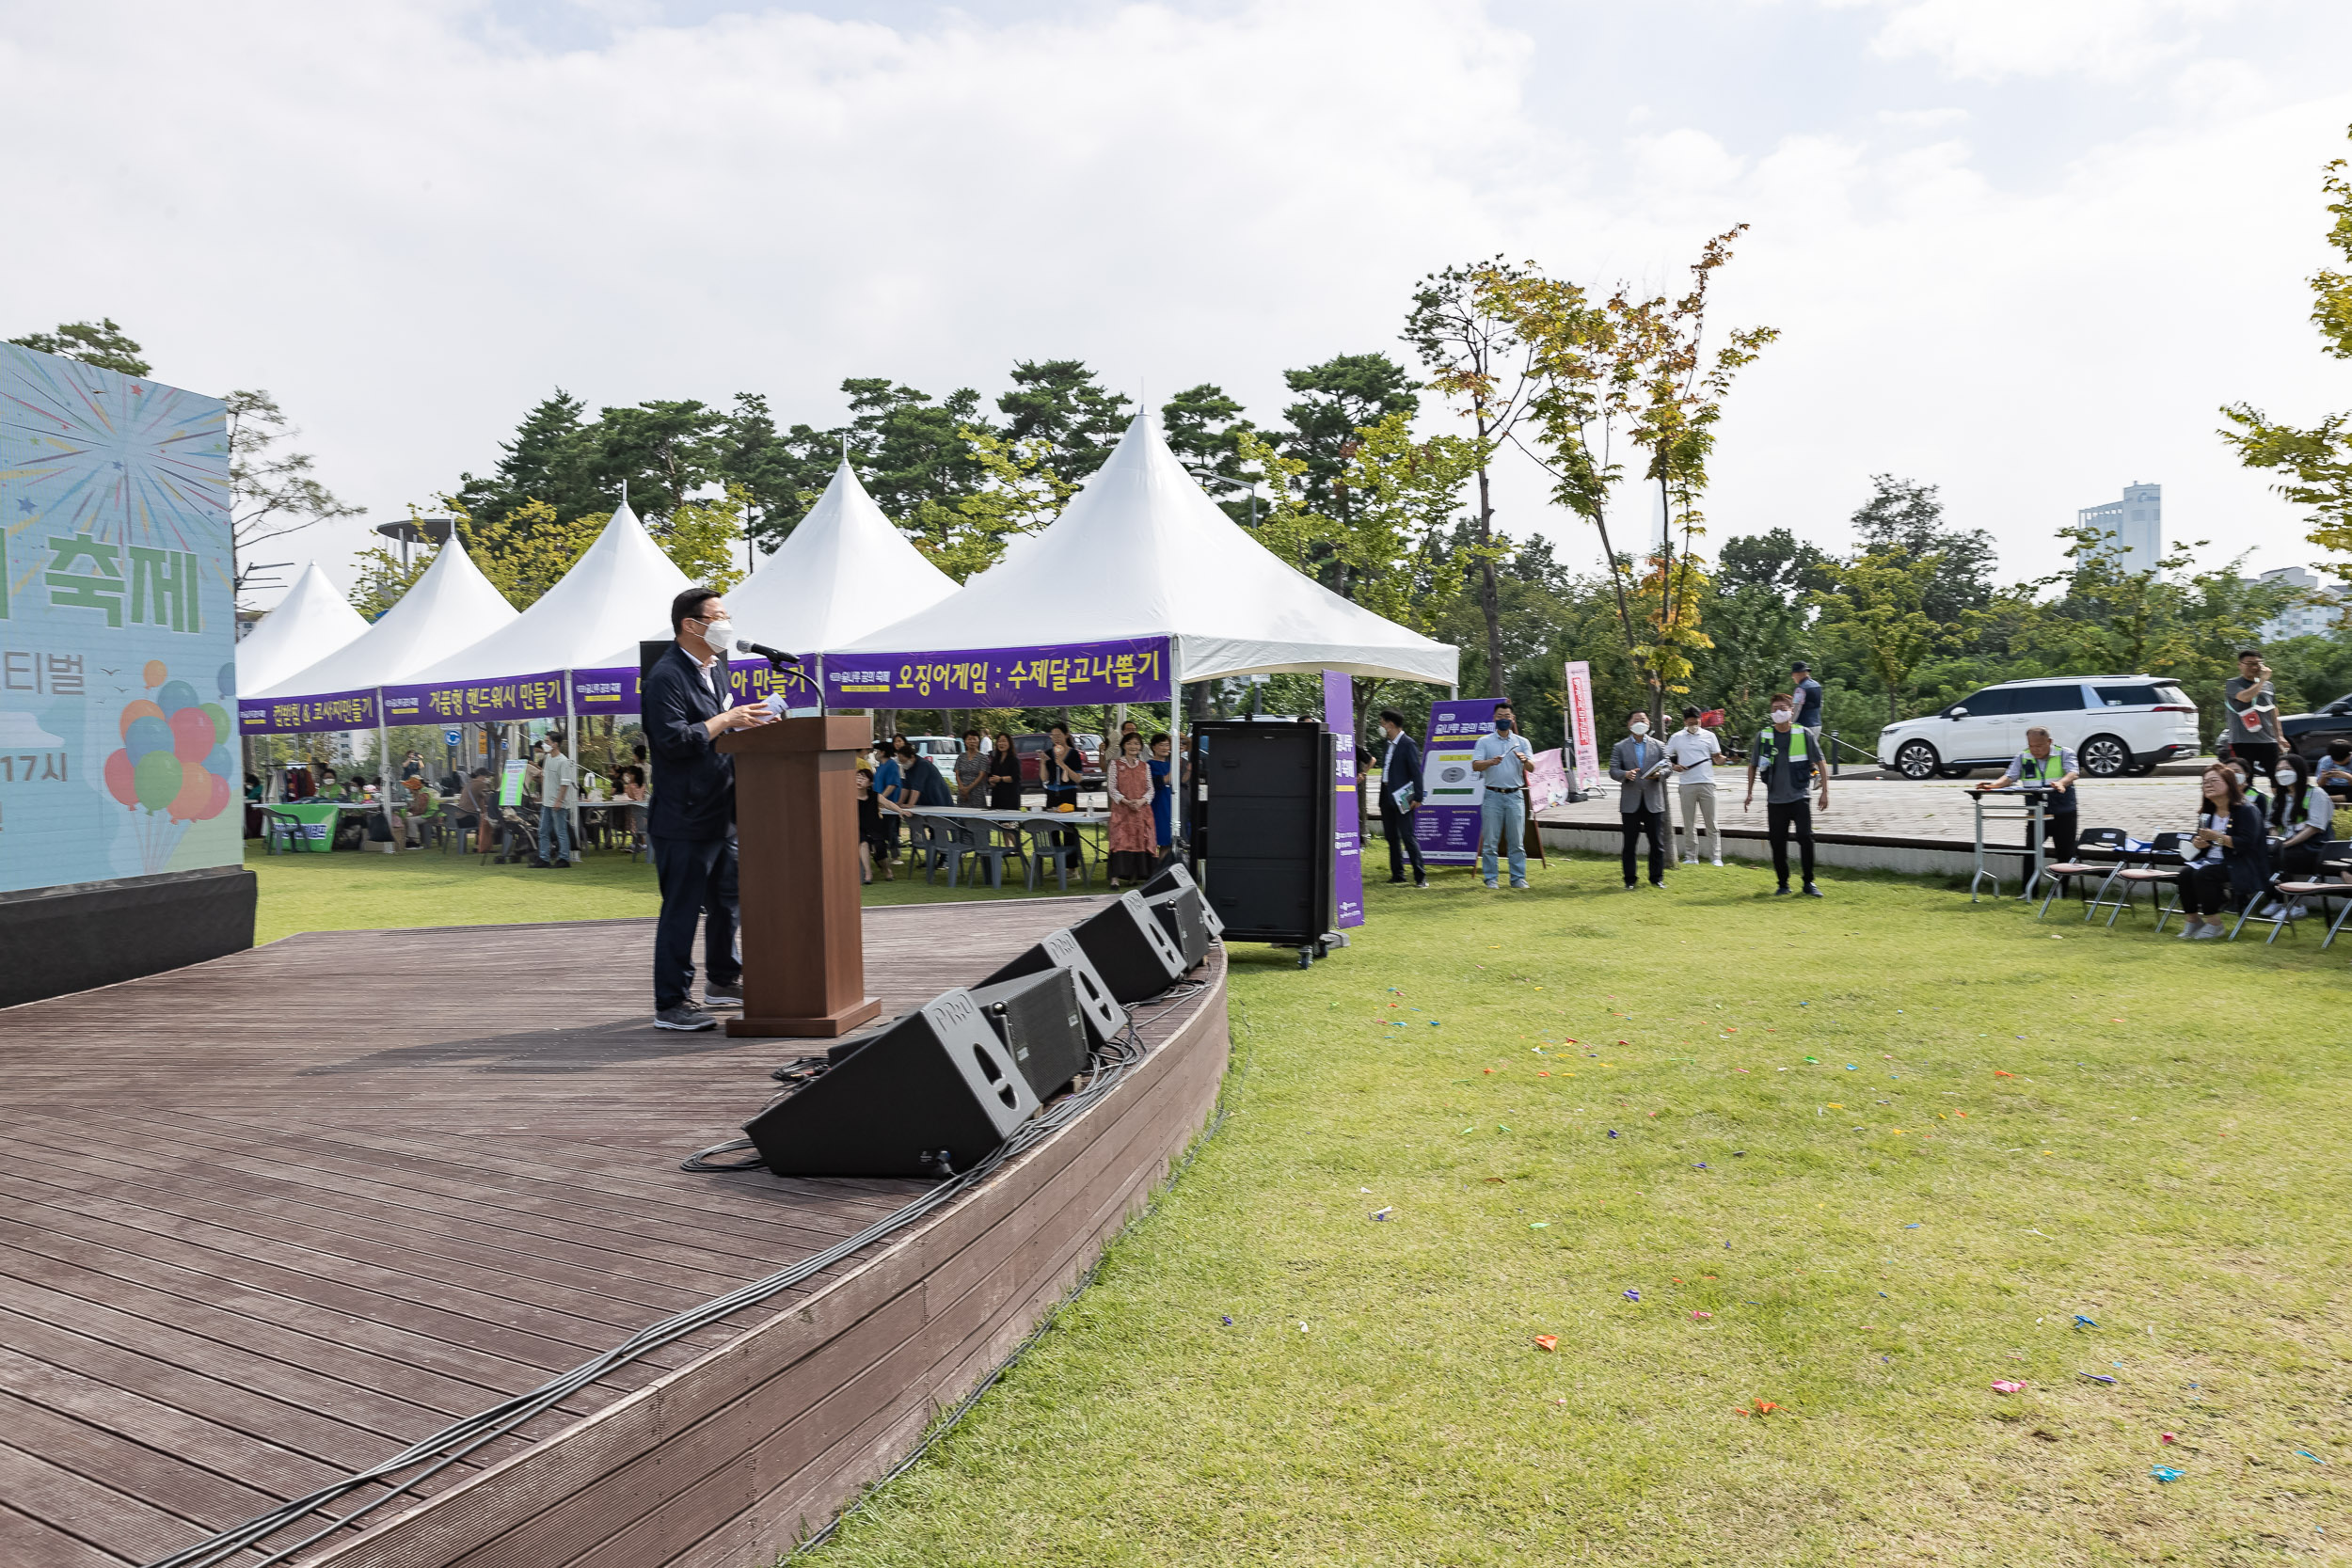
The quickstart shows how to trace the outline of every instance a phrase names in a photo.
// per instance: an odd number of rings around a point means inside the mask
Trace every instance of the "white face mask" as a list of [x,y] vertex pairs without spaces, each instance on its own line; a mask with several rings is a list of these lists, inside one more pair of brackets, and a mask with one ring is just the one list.
[[1790,710],[1784,708],[1776,708],[1772,711],[1772,721],[1775,726],[1789,723],[1791,717]]
[[733,626],[730,621],[721,621],[707,623],[703,638],[708,647],[723,657],[733,648],[735,639]]
[[2280,787],[2291,787],[2294,783],[2294,774],[2290,771],[2281,771],[2274,774],[2274,784]]
[[1635,721],[1629,726],[1631,734],[1638,736],[1646,735],[1649,726],[1646,721]]

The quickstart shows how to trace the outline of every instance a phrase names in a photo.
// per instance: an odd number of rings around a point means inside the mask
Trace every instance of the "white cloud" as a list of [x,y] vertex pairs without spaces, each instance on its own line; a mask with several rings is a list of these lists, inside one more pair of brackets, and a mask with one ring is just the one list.
[[2189,52],[2197,41],[2197,24],[2223,18],[2237,8],[2236,0],[1894,0],[1891,13],[1874,44],[1887,57],[1931,55],[1954,76],[1985,80],[2073,73],[2109,78],[2129,76]]
[[[464,0],[326,8],[273,0],[195,8],[87,3],[19,11],[0,38],[0,132],[13,150],[18,228],[0,259],[8,333],[109,313],[142,336],[165,378],[209,389],[267,385],[304,425],[327,481],[383,517],[496,458],[496,442],[555,384],[599,403],[766,391],[784,419],[831,422],[848,374],[995,391],[1014,358],[1080,356],[1127,391],[1218,380],[1271,421],[1285,400],[1279,372],[1341,352],[1390,349],[1411,281],[1434,266],[1502,251],[1588,280],[1674,287],[1705,234],[1754,223],[1720,294],[1725,320],[1785,329],[1733,397],[1709,507],[1720,535],[1785,524],[1832,544],[1875,469],[1943,483],[1959,516],[1993,529],[2013,570],[2045,566],[2054,527],[2133,476],[2165,481],[2169,511],[2303,559],[2292,517],[2211,438],[2215,404],[2246,395],[2297,414],[2343,404],[2302,320],[2320,229],[2314,166],[2336,150],[2352,98],[2250,103],[2226,90],[2184,106],[2156,94],[2080,158],[2038,168],[2025,189],[1985,172],[1972,144],[2032,133],[1958,87],[1831,123],[1811,117],[1822,81],[1775,83],[1776,109],[1799,130],[1744,138],[1723,104],[1659,106],[1629,143],[1623,115],[1549,102],[1556,73],[1525,37],[1446,0],[1262,0],[1196,12],[1146,4],[998,25],[956,13],[920,31],[777,12],[676,26],[628,25],[638,0],[606,5],[622,28],[597,48],[533,49]],[[2027,40],[2003,53],[1927,4],[1893,13],[1957,75],[2111,46]],[[1506,523],[1590,546],[1521,473],[1508,483]],[[2160,45],[2196,16],[2169,6],[2130,8]],[[1821,64],[1842,88],[1896,71],[1859,55]],[[341,569],[359,529],[296,539]]]

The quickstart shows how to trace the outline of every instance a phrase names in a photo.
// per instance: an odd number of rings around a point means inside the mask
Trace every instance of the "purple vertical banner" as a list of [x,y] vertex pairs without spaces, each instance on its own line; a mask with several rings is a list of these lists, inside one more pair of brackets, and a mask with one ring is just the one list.
[[1490,731],[1498,699],[1442,700],[1432,705],[1419,792],[1421,803],[1413,814],[1413,829],[1425,863],[1470,865],[1478,857],[1484,789],[1479,776],[1470,766],[1476,738]]
[[1352,697],[1352,677],[1343,673],[1326,670],[1323,675],[1326,728],[1337,738],[1337,758],[1334,777],[1335,894],[1336,926],[1342,930],[1364,925],[1361,836],[1362,818],[1357,766],[1358,740]]

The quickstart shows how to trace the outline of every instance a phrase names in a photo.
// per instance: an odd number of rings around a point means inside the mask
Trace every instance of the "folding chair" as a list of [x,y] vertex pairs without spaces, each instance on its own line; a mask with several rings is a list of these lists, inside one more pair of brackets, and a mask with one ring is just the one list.
[[[2078,879],[2085,882],[2104,871],[2106,876],[2086,905],[2085,923],[2090,920],[2091,911],[2126,863],[2120,856],[2125,846],[2125,834],[2118,828],[2097,828],[2081,832],[2077,843],[2077,859],[2067,863],[2046,864],[2042,872],[2049,887],[2036,917],[2041,921],[2062,888],[2061,879]],[[2100,863],[2080,859],[2083,849],[2104,849],[2113,857]]]
[[2252,903],[2240,915],[2230,934],[2233,941],[2249,918],[2274,927],[2265,944],[2274,943],[2281,927],[2293,928],[2296,918],[2286,911],[2313,898],[2323,900],[2339,898],[2347,900],[2345,910],[2338,912],[2322,943],[2323,951],[2331,940],[2346,911],[2352,911],[2352,885],[2313,881],[2280,881],[2273,884],[2267,892],[2273,902],[2273,911],[2260,914],[2251,914]]
[[919,859],[928,886],[932,880],[934,872],[943,866],[947,870],[950,889],[955,886],[960,858],[957,846],[939,819],[916,814],[907,819],[909,870]]
[[[1053,826],[1048,819],[1033,824],[1022,824],[1028,835],[1028,846],[1024,856],[1025,866],[1025,887],[1034,888],[1049,863],[1060,890],[1067,892],[1067,871],[1073,863],[1081,872],[1082,886],[1090,886],[1090,879],[1081,842],[1077,838],[1074,826]],[[1067,844],[1053,843],[1052,834],[1070,832],[1073,841]]]
[[2164,923],[2178,907],[2178,885],[2183,867],[2179,846],[2188,835],[2175,832],[2157,833],[2144,853],[2150,863],[2123,866],[2114,879],[2121,884],[2123,896],[2112,905],[2107,927],[2111,928],[2123,909],[2135,907],[2135,894],[2141,885],[2150,888],[2152,905],[2159,886],[2169,889],[2169,900],[2159,910],[2155,932],[2160,936]]
[[1004,860],[1010,851],[993,841],[986,824],[958,820],[945,824],[948,845],[959,865],[966,857],[977,861],[967,880],[977,886],[981,865],[985,865],[992,888],[1001,888]]
[[265,806],[259,808],[262,819],[263,836],[267,853],[274,856],[281,852],[294,852],[292,846],[301,836],[302,825],[298,818],[290,813]]

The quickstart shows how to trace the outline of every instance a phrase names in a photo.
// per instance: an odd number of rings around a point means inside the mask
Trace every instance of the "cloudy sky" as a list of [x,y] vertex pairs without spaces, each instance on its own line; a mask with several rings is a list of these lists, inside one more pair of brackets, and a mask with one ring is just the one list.
[[[2310,561],[2300,524],[2214,438],[2217,404],[2244,397],[2299,419],[2352,404],[2352,370],[2319,356],[2302,279],[2325,261],[2318,167],[2350,150],[2352,7],[2336,0],[1521,0],[780,5],[651,0],[376,0],[366,6],[0,2],[0,98],[19,214],[0,253],[0,337],[111,314],[146,344],[159,378],[208,391],[263,386],[295,416],[328,483],[382,520],[495,461],[497,441],[555,385],[599,404],[764,391],[782,419],[834,423],[846,374],[995,393],[1015,358],[1079,356],[1129,392],[1218,381],[1271,421],[1284,368],[1394,342],[1409,285],[1429,268],[1502,252],[1591,283],[1674,287],[1703,236],[1741,221],[1754,226],[1719,293],[1721,320],[1784,332],[1734,394],[1708,504],[1718,536],[1782,525],[1833,546],[1876,470],[1938,483],[1955,517],[1994,532],[2010,575],[2049,570],[2056,529],[2132,480],[2164,483],[2168,535],[2253,550],[2255,568]],[[1592,557],[1594,543],[1514,475],[1503,521]],[[359,524],[289,542],[347,578]]]

